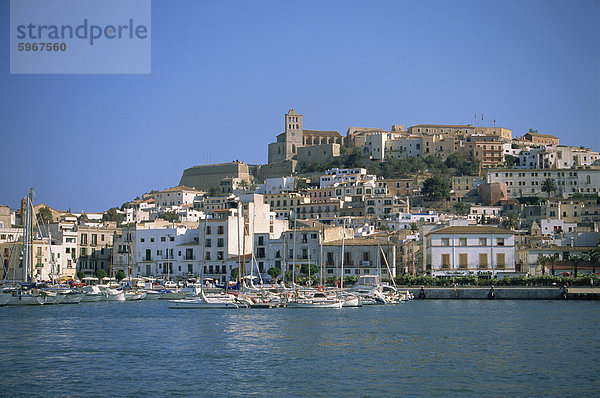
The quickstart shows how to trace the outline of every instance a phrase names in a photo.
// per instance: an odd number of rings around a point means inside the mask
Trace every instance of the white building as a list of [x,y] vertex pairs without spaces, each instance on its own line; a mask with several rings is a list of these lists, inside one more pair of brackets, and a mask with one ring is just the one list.
[[203,195],[203,192],[189,187],[181,186],[177,186],[154,194],[155,203],[158,214],[161,214],[165,211],[171,210],[172,208],[176,207],[178,208],[185,204],[192,205],[197,198]]
[[475,205],[470,206],[470,211],[468,215],[468,220],[473,220],[477,221],[484,217],[488,219],[497,219],[501,216],[502,210],[502,206],[491,206]]
[[576,193],[600,193],[600,166],[586,166],[581,168],[571,169],[542,169],[534,170],[506,169],[490,169],[487,174],[487,183],[499,182],[507,184],[507,192],[508,198],[516,198],[524,196],[537,196],[544,197],[548,195],[541,190],[543,181],[548,178],[552,178],[556,182],[557,190],[553,195],[560,196],[564,194],[569,195]]
[[411,157],[418,157],[422,156],[422,137],[408,137],[406,138],[398,139],[389,141],[385,143],[386,149],[386,155],[388,158],[399,159],[405,159]]
[[320,177],[320,188],[325,188],[333,185],[337,183],[351,182],[355,182],[360,181],[365,178],[367,174],[367,170],[363,168],[345,169],[333,168],[325,171],[325,175]]
[[196,275],[200,273],[199,265],[200,261],[198,229],[189,229],[181,226],[156,229],[139,229],[135,230],[136,247],[134,269],[134,276],[157,277],[170,277],[192,275]]
[[432,276],[442,276],[463,275],[483,273],[493,275],[515,272],[515,246],[514,233],[510,230],[489,226],[454,226],[433,230],[425,236],[425,261],[426,271],[430,272]]
[[577,226],[577,223],[568,223],[561,219],[542,219],[540,222],[540,226],[542,234],[547,236],[562,232],[569,233],[574,231]]
[[390,220],[386,222],[388,227],[391,231],[408,230],[415,224],[426,223],[434,224],[432,223],[438,223],[440,220],[439,214],[434,211],[427,211],[429,212],[409,213],[405,213],[401,212],[393,214]]
[[257,193],[268,194],[276,194],[284,192],[290,192],[295,190],[295,177],[288,176],[286,177],[270,178],[266,179],[264,185],[264,189],[261,189],[261,191],[257,191]]

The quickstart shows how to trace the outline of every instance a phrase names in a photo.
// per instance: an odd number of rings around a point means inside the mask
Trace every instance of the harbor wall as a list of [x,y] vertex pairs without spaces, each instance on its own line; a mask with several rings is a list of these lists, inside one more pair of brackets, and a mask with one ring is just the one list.
[[[563,299],[564,290],[560,287],[494,287],[494,299],[523,300],[550,300]],[[425,295],[425,299],[470,299],[474,300],[489,299],[488,295],[491,291],[491,287],[455,287],[425,287],[423,291]],[[414,287],[404,288],[400,287],[399,290],[408,290],[413,294],[415,299],[420,299],[421,287]]]

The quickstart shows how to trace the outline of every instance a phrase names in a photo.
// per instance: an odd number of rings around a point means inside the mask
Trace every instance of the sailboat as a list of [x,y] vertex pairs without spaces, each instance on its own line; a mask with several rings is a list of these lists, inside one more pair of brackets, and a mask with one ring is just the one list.
[[26,200],[26,206],[25,217],[23,225],[23,269],[22,282],[10,289],[3,291],[1,302],[6,302],[6,305],[39,305],[59,300],[53,297],[57,295],[47,294],[38,289],[35,282],[33,263],[33,225],[34,221],[33,196],[33,188],[31,188]]

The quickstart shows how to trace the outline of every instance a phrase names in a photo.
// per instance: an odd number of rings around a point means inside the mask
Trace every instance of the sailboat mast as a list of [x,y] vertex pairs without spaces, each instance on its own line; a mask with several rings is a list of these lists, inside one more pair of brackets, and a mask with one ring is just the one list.
[[[286,258],[287,253],[286,252],[286,242],[287,228],[283,233],[283,241],[282,270],[282,282],[285,287],[285,277],[287,269]],[[288,227],[289,229],[289,224]]]
[[293,236],[294,240],[293,245],[293,262],[292,266],[293,276],[293,284],[297,283],[296,282],[296,271],[295,267],[296,263],[296,239],[296,214],[294,211],[294,231]]
[[25,264],[25,276],[24,280],[31,282],[34,280],[33,257],[33,243],[32,245],[33,237],[33,188],[31,188],[26,204],[26,221],[25,225],[26,229],[26,240],[25,245],[26,249]]
[[320,286],[323,286],[323,273],[324,269],[323,268],[324,263],[323,262],[323,249],[324,229],[324,224],[321,228],[320,245]]
[[344,266],[344,262],[345,246],[344,247],[345,241],[345,219],[344,217],[343,223],[343,227],[341,255],[341,261],[340,282],[340,288],[343,289]]
[[202,248],[201,264],[200,271],[200,284],[201,294],[203,294],[204,276],[204,265],[206,249],[206,245],[207,225],[207,221],[208,215],[205,211],[204,218],[205,216],[204,227],[204,233],[203,231],[204,242]]

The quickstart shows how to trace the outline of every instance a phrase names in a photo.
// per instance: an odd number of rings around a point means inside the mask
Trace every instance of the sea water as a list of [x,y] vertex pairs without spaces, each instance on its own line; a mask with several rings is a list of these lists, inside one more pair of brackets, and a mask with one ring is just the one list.
[[171,397],[318,396],[322,397],[351,396],[385,397],[428,396],[600,396],[600,303],[577,301],[414,301],[397,305],[334,309],[309,309],[169,310],[167,301],[150,301],[0,308],[0,396]]

